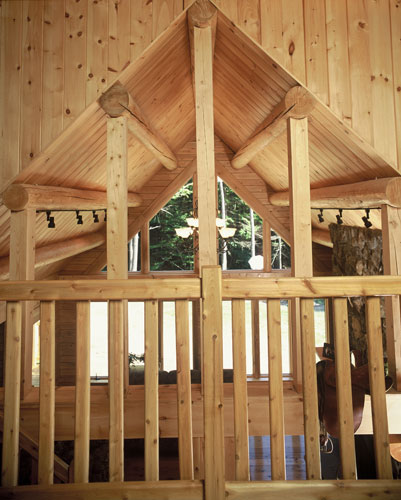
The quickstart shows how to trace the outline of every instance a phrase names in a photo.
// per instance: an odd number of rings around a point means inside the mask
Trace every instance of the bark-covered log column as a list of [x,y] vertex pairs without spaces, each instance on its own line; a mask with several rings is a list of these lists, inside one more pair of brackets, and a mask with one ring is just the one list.
[[[339,276],[352,276],[379,275],[383,274],[382,249],[382,231],[358,227],[343,226],[335,224],[331,224],[329,228],[333,245],[333,274]],[[353,297],[348,299],[348,317],[349,323],[350,345],[351,350],[359,350],[362,354],[362,359],[357,361],[358,364],[367,362],[366,324],[365,319],[365,299],[361,297]],[[381,310],[383,334],[383,339],[385,339],[385,332],[384,309],[382,304]]]

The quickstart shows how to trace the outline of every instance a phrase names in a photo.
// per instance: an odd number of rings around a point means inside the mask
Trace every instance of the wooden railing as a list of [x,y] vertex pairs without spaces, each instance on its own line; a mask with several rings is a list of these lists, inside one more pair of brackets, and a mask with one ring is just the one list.
[[[110,371],[109,384],[110,411],[110,482],[116,482],[116,489],[105,485],[110,498],[118,498],[124,491],[141,494],[146,490],[150,498],[157,498],[162,491],[165,498],[176,498],[179,491],[188,491],[188,498],[201,498],[204,492],[206,499],[248,498],[252,491],[256,494],[267,492],[282,494],[285,475],[283,383],[282,377],[280,299],[300,297],[302,316],[302,351],[305,440],[307,479],[320,479],[319,431],[316,378],[313,299],[333,297],[336,347],[336,367],[342,468],[344,480],[356,478],[355,464],[346,296],[367,296],[367,324],[370,384],[373,413],[374,439],[378,479],[388,480],[392,478],[388,436],[380,314],[380,296],[400,294],[401,281],[398,277],[243,279],[222,279],[219,267],[205,267],[200,278],[151,280],[108,280],[17,282],[5,282],[0,285],[0,299],[7,302],[6,352],[2,479],[2,487],[16,487],[18,468],[21,346],[21,301],[41,300],[41,350],[39,440],[39,486],[35,488],[38,498],[64,491],[78,492],[101,491],[99,485],[82,485],[88,481],[90,426],[89,329],[90,301],[109,301],[110,321],[110,360],[122,360],[124,320],[122,312],[124,300],[145,300],[145,411],[144,420],[145,452],[145,483],[122,483],[124,463],[123,453],[124,431],[124,379],[121,366]],[[269,362],[269,400],[272,476],[273,482],[249,483],[249,466],[246,362],[245,349],[245,299],[267,299]],[[55,328],[54,313],[56,300],[77,300],[77,364],[76,384],[74,482],[82,484],[52,486],[54,470],[54,444],[55,386],[54,351]],[[158,299],[176,301],[177,399],[180,481],[166,483],[158,481],[159,404],[158,399]],[[203,363],[204,459],[205,485],[193,480],[193,446],[188,311],[188,300],[202,299]],[[226,482],[224,466],[224,408],[222,334],[222,299],[232,300],[233,329],[235,469],[235,482]],[[357,486],[353,483],[341,483],[346,494],[386,491],[386,498],[397,498],[401,491],[399,482],[378,481],[373,485],[358,480]],[[296,483],[297,488],[316,488],[316,493],[330,495],[338,487],[338,483],[312,482]],[[8,491],[17,497],[25,495],[25,488],[19,487]]]

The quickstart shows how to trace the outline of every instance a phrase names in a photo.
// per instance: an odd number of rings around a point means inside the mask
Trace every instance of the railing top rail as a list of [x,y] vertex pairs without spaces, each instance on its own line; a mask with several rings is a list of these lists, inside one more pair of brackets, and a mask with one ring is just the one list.
[[201,295],[201,280],[197,278],[173,278],[160,280],[151,279],[135,280],[76,280],[66,281],[62,280],[42,281],[5,281],[0,283],[0,301],[51,300],[84,300],[99,301],[127,299],[132,300],[144,300],[161,299],[165,300],[188,299],[199,299]]
[[223,299],[241,298],[245,299],[252,298],[256,299],[277,298],[287,299],[292,298],[315,298],[361,296],[376,296],[397,295],[401,294],[401,276],[351,276],[347,277],[331,277],[299,278],[259,279],[223,279],[222,293]]
[[[125,299],[130,300],[149,300],[156,299],[165,300],[188,299],[201,299],[201,278],[167,278],[162,280],[157,279],[125,280],[63,280],[41,281],[8,281],[0,282],[0,301],[49,300],[83,300],[100,301]],[[222,280],[222,296],[225,300],[234,298],[247,299],[253,298],[258,299],[277,298],[286,299],[298,297],[303,298],[341,297],[356,296],[384,296],[401,294],[401,277],[395,276],[353,276],[347,277],[285,278],[231,278]]]

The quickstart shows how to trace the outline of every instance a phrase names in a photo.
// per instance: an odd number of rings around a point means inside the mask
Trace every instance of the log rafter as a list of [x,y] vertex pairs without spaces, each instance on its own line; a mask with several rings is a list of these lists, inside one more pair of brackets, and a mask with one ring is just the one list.
[[264,121],[259,126],[256,130],[240,148],[235,155],[231,162],[232,166],[238,170],[248,164],[259,152],[283,133],[286,129],[286,123],[288,118],[300,119],[308,116],[315,106],[315,100],[307,90],[300,86],[295,86],[289,90],[282,101],[278,104]]
[[147,150],[151,152],[158,161],[169,170],[174,170],[178,165],[177,159],[175,155],[162,137],[154,131],[138,105],[130,94],[118,80],[117,82],[99,97],[98,103],[103,110],[111,117],[116,117],[123,116],[127,118],[127,123],[129,131],[140,141]]

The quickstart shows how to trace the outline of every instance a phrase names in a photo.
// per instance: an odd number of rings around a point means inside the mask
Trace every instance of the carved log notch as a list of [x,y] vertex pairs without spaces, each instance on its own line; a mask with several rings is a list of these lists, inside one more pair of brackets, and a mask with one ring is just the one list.
[[315,106],[315,100],[306,89],[300,86],[295,86],[289,90],[282,101],[277,105],[266,119],[265,119],[251,136],[237,152],[231,162],[232,166],[238,169],[243,167],[249,163],[254,157],[258,153],[283,133],[286,129],[288,118],[302,119],[308,116]]
[[161,162],[163,166],[170,170],[174,170],[178,163],[176,157],[164,140],[158,134],[154,132],[144,116],[141,110],[129,93],[118,80],[113,86],[100,96],[98,102],[101,108],[112,118],[123,116],[127,118],[128,129],[143,145],[146,149],[152,153],[157,160]]

